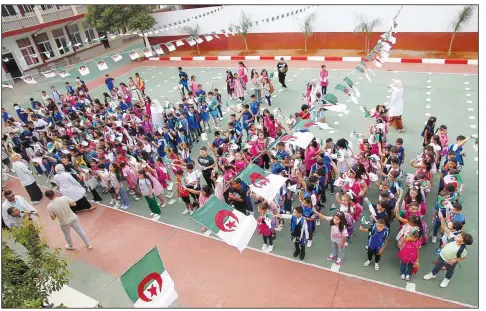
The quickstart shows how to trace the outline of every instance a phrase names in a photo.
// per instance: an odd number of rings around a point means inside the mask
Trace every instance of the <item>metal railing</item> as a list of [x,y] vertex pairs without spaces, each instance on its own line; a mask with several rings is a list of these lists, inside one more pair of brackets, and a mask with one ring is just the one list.
[[54,8],[47,10],[41,12],[42,18],[43,18],[45,23],[53,21],[70,17],[74,16],[73,10],[72,10],[71,6],[65,6],[67,7],[62,7],[58,9]]
[[78,14],[85,14],[87,13],[87,9],[85,5],[76,5],[76,7]]

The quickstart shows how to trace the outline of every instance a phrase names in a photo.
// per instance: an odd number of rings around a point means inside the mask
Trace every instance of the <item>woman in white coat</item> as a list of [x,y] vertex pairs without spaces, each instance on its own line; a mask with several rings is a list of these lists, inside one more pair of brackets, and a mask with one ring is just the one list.
[[12,155],[12,160],[13,162],[12,167],[15,171],[22,184],[25,188],[28,193],[31,200],[31,204],[34,205],[39,203],[43,196],[42,192],[37,184],[32,172],[27,165],[23,162],[20,154],[16,153]]
[[69,197],[71,199],[76,202],[76,206],[71,207],[74,213],[84,210],[88,209],[90,211],[94,210],[97,206],[91,206],[90,202],[85,198],[86,190],[78,181],[76,181],[70,173],[66,172],[64,167],[61,163],[55,166],[56,175],[52,178],[52,182],[56,184],[63,196]]
[[392,84],[390,86],[392,90],[390,103],[387,107],[389,111],[390,125],[395,128],[399,133],[404,131],[402,120],[403,108],[403,91],[402,82],[399,80],[392,80]]

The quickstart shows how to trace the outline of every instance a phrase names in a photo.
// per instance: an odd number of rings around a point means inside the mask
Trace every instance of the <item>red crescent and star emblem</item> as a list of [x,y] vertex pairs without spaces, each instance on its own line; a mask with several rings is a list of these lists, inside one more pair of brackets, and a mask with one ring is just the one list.
[[304,127],[307,128],[311,127],[315,125],[315,122],[308,122],[304,124]]
[[291,135],[286,135],[282,137],[281,140],[282,142],[291,141],[296,141],[297,139],[297,138]]
[[162,282],[163,284],[162,278],[160,274],[155,272],[152,272],[143,278],[141,282],[139,283],[138,288],[138,295],[141,300],[145,302],[151,302],[153,297],[158,295],[157,294],[157,287],[155,287],[153,283],[147,290],[148,290],[150,294],[150,299],[145,293],[145,286],[153,281],[156,281],[158,285],[158,292],[160,293],[162,290]]
[[264,176],[259,173],[255,172],[249,176],[252,185],[256,187],[257,188],[261,188],[267,185],[270,181]]
[[216,213],[214,221],[216,225],[221,231],[226,232],[230,232],[235,231],[239,222],[237,217],[235,214],[228,210],[221,210]]

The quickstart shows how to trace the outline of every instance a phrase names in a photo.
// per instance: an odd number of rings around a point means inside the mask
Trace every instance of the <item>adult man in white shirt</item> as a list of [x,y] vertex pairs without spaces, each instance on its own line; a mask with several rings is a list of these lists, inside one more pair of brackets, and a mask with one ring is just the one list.
[[47,106],[49,103],[49,99],[50,99],[52,98],[48,95],[47,95],[45,91],[42,91],[42,99],[45,106]]
[[18,226],[22,218],[17,215],[18,214],[13,212],[9,214],[8,211],[11,207],[20,212],[19,214],[27,214],[31,216],[31,219],[35,218],[37,213],[35,209],[20,195],[16,195],[10,190],[5,190],[3,193],[6,199],[2,205],[2,217],[5,224],[8,228],[10,228]]
[[70,234],[71,227],[78,233],[83,240],[87,247],[90,251],[93,247],[89,241],[84,231],[81,227],[79,220],[76,214],[71,210],[71,206],[75,206],[76,202],[69,198],[65,196],[60,197],[56,197],[54,191],[49,189],[44,193],[51,202],[50,202],[47,207],[48,212],[52,220],[58,219],[61,229],[65,236],[67,243],[64,247],[69,250],[73,250],[74,248]]
[[12,160],[13,162],[12,167],[15,171],[22,184],[26,189],[30,197],[32,205],[38,204],[42,197],[42,192],[37,184],[32,172],[27,165],[22,162],[20,154],[12,154]]

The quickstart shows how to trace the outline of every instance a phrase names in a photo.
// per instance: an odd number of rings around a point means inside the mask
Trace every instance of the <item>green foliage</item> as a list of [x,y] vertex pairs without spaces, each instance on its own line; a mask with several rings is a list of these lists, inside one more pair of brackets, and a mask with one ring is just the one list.
[[354,32],[358,32],[366,34],[365,35],[365,51],[367,55],[369,52],[369,46],[371,35],[375,27],[379,26],[381,25],[381,21],[378,17],[370,21],[361,16],[359,19],[357,24],[354,30]]
[[87,5],[87,10],[86,19],[89,25],[96,28],[99,31],[109,32],[113,33],[125,27],[130,30],[144,31],[152,28],[155,23],[155,20],[151,13],[152,9],[150,6],[140,5]]
[[5,308],[41,308],[43,303],[47,303],[47,299],[52,292],[60,290],[65,285],[69,282],[68,278],[69,274],[67,267],[67,261],[60,256],[60,249],[51,250],[46,242],[39,238],[40,231],[40,227],[33,224],[29,219],[24,219],[20,227],[14,228],[10,231],[10,235],[16,243],[23,245],[27,251],[27,259],[25,262],[14,250],[10,249],[6,243],[2,241],[2,306]]
[[[251,16],[247,14],[242,10],[241,13],[239,20],[239,24],[238,25],[230,24],[229,30],[233,32],[235,32],[243,38],[245,45],[246,50],[248,50],[247,38],[249,29],[252,25],[252,21]],[[234,31],[232,30],[235,29]]]
[[458,13],[455,19],[453,20],[451,24],[453,31],[448,52],[448,56],[451,56],[452,46],[456,33],[462,30],[465,24],[467,24],[472,17],[473,15],[475,6],[473,5],[465,5]]

